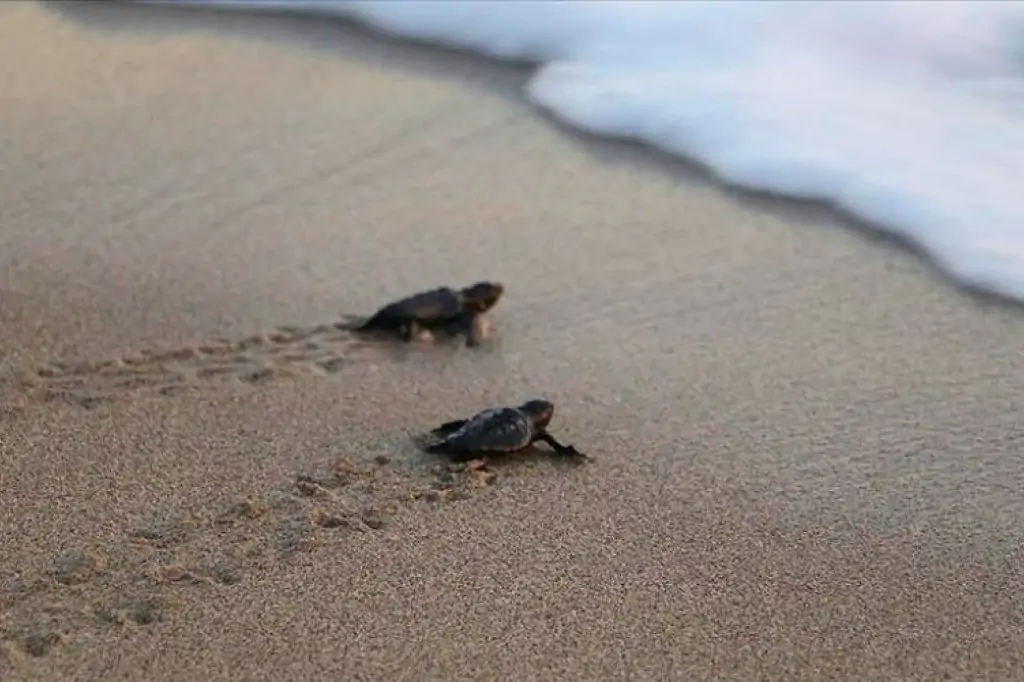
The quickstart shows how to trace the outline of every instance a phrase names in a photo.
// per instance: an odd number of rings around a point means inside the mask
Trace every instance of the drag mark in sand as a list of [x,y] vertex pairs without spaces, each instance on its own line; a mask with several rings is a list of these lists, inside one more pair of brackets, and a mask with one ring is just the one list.
[[502,284],[495,282],[480,281],[460,289],[440,287],[402,298],[381,308],[372,317],[350,316],[333,323],[308,326],[281,326],[272,332],[251,336],[241,340],[218,340],[171,349],[147,349],[130,356],[69,362],[55,361],[20,374],[20,385],[26,394],[43,402],[60,401],[89,411],[125,392],[146,389],[164,395],[172,395],[200,382],[217,379],[259,385],[280,377],[294,377],[302,374],[329,375],[339,373],[353,356],[354,349],[374,345],[365,338],[365,334],[398,337],[410,342],[438,331],[451,338],[464,334],[467,347],[479,346],[490,334],[491,326],[484,314],[496,304],[505,292]]
[[217,341],[167,350],[144,350],[133,356],[72,362],[53,362],[21,374],[21,385],[29,395],[43,402],[59,400],[84,409],[91,409],[126,392],[146,390],[169,396],[185,390],[199,382],[219,380],[258,385],[280,378],[307,375],[332,375],[341,371],[349,360],[348,353],[360,344],[349,333],[332,324],[301,327],[280,327],[269,333],[254,335],[238,341]]
[[[0,677],[30,658],[46,656],[55,650],[84,651],[98,635],[121,635],[185,617],[186,605],[198,601],[191,591],[202,591],[201,601],[216,601],[221,590],[244,590],[248,579],[296,556],[344,544],[373,542],[382,532],[387,532],[402,510],[422,512],[441,504],[468,501],[495,484],[499,475],[482,463],[425,463],[401,467],[384,454],[359,459],[340,453],[340,448],[325,458],[327,465],[300,473],[272,489],[202,504],[194,508],[158,508],[113,536],[65,549],[44,566],[5,566],[0,581]],[[520,462],[527,469],[536,469],[538,462]]]

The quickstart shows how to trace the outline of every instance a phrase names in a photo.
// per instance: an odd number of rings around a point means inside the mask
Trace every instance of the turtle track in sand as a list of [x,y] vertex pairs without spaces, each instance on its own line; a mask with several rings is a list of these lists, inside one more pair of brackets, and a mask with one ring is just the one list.
[[[338,443],[322,461],[278,483],[184,506],[160,505],[104,537],[81,537],[40,564],[0,566],[0,678],[4,678],[31,658],[41,658],[59,649],[79,655],[103,641],[97,637],[160,627],[167,622],[183,622],[188,616],[187,602],[221,600],[224,591],[248,589],[250,582],[299,556],[374,542],[407,512],[421,511],[473,498],[493,485],[498,474],[483,467],[461,464],[394,466],[390,457],[381,454],[363,458],[344,455],[345,443]],[[201,596],[188,597],[196,589]]]
[[367,343],[356,339],[352,332],[333,324],[304,326],[281,326],[272,331],[250,336],[241,340],[218,340],[170,349],[145,349],[137,353],[115,358],[87,359],[69,362],[53,361],[21,371],[17,381],[29,396],[42,402],[59,400],[84,409],[91,409],[124,393],[143,390],[165,395],[173,395],[201,382],[239,382],[252,385],[264,384],[279,378],[306,375],[328,376],[341,372],[352,359],[351,352]]

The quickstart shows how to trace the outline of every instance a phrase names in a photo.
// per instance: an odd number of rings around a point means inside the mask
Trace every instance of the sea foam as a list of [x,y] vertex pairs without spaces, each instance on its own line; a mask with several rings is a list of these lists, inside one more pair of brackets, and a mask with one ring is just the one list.
[[531,100],[573,126],[598,134],[638,139],[668,152],[698,160],[729,184],[802,198],[826,200],[879,227],[914,242],[942,268],[966,284],[1024,300],[1024,167],[1024,3],[998,2],[840,1],[780,2],[629,0],[312,0],[165,0],[161,3],[281,9],[337,15],[360,21],[390,34],[470,49],[496,58],[530,62],[539,65],[528,86]]

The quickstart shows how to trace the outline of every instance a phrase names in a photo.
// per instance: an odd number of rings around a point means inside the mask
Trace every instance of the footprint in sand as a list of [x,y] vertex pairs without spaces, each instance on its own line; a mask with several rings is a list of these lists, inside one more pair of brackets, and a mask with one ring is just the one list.
[[5,566],[15,578],[0,583],[0,672],[26,658],[45,656],[60,648],[72,652],[77,642],[89,642],[88,633],[99,630],[129,632],[139,628],[157,627],[186,613],[181,607],[195,591],[243,589],[248,576],[299,555],[350,542],[372,542],[378,533],[387,532],[400,511],[425,511],[437,505],[469,499],[494,484],[498,475],[479,462],[463,464],[394,461],[387,455],[360,458],[334,452],[328,454],[324,466],[297,475],[261,493],[244,495],[228,501],[212,501],[193,508],[160,507],[104,546],[67,549],[41,568]]
[[350,333],[332,325],[280,327],[272,332],[252,336],[236,341],[219,341],[163,350],[144,350],[133,356],[72,362],[52,362],[24,374],[21,383],[26,392],[43,402],[58,401],[91,411],[125,393],[147,389],[165,397],[175,395],[200,382],[223,381],[254,385],[263,385],[281,378],[308,375],[326,376],[339,374],[351,361],[351,350],[362,345]]

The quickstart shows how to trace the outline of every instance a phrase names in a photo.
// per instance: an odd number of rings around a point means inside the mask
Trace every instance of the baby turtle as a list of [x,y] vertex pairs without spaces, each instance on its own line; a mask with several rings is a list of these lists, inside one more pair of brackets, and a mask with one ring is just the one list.
[[511,453],[525,449],[537,441],[543,441],[550,445],[559,455],[582,459],[589,458],[571,445],[563,445],[547,432],[547,428],[554,414],[554,405],[547,400],[534,399],[515,407],[501,407],[484,410],[467,419],[448,422],[432,430],[431,434],[440,440],[423,448],[428,452],[448,454],[454,461],[464,462],[494,454]]
[[501,283],[482,281],[459,290],[443,287],[419,293],[386,305],[367,320],[349,325],[340,322],[339,327],[364,332],[377,331],[396,334],[408,341],[414,340],[422,330],[440,330],[452,333],[462,333],[466,335],[468,347],[479,345],[482,337],[482,315],[496,305],[505,290]]

